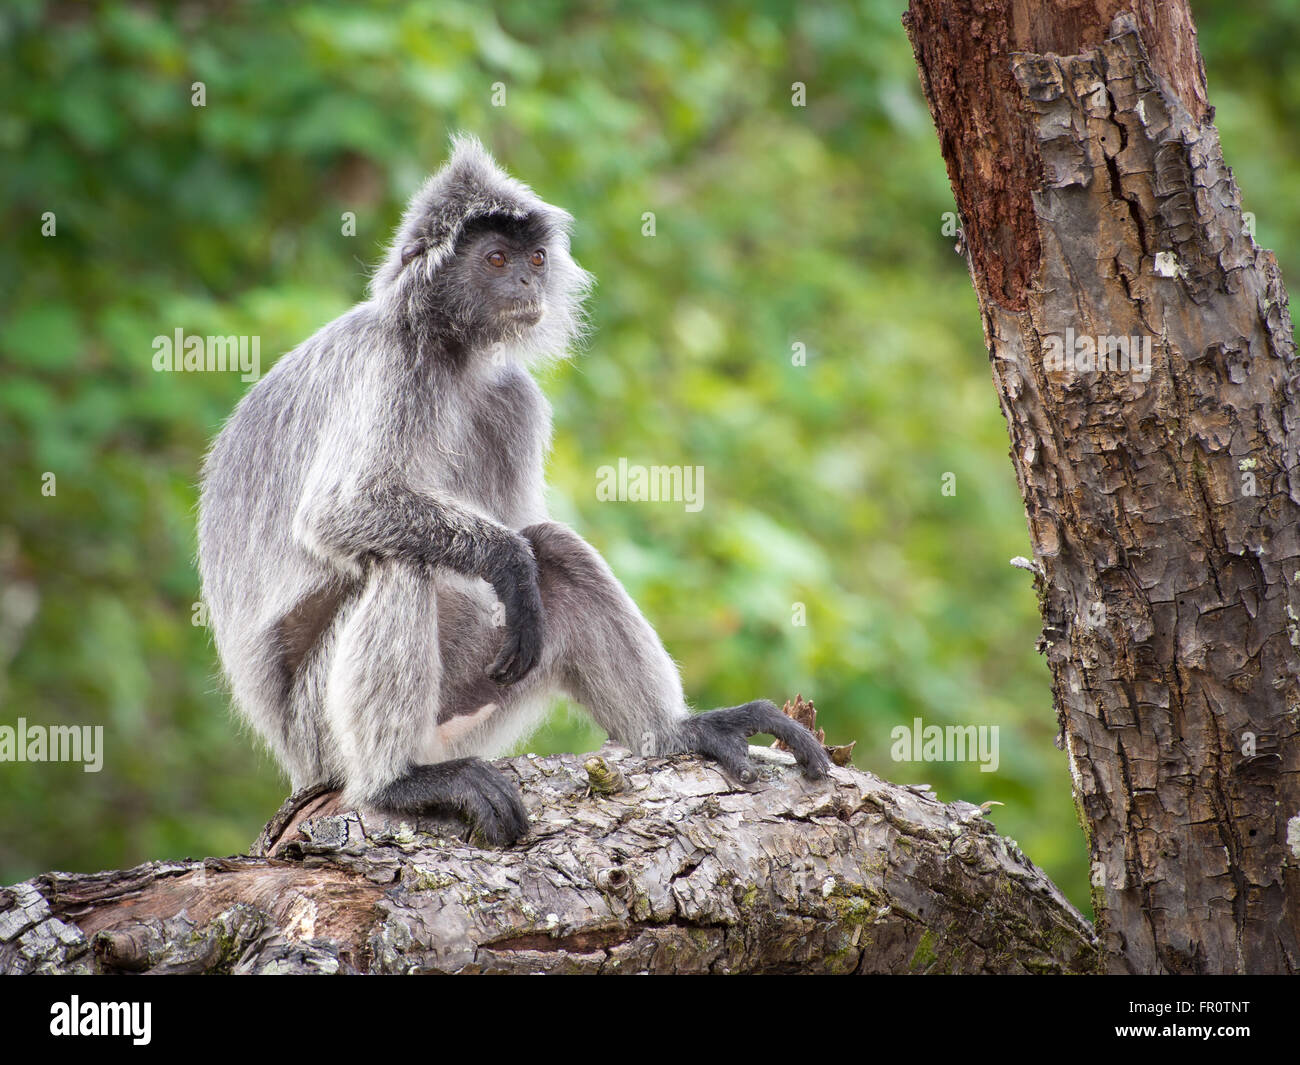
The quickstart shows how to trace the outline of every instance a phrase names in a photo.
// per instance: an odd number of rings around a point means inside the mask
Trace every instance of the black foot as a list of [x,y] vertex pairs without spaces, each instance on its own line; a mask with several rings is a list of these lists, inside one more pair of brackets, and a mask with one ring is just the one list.
[[517,788],[506,776],[481,759],[470,757],[414,767],[404,776],[384,787],[371,801],[375,808],[409,815],[449,813],[461,818],[491,846],[506,846],[525,836],[529,828],[528,816]]
[[822,745],[809,730],[783,713],[776,705],[767,700],[758,700],[738,706],[713,710],[691,717],[683,729],[688,748],[717,761],[730,776],[744,784],[752,783],[758,774],[748,755],[748,738],[759,733],[771,734],[788,746],[810,780],[826,777],[830,762]]

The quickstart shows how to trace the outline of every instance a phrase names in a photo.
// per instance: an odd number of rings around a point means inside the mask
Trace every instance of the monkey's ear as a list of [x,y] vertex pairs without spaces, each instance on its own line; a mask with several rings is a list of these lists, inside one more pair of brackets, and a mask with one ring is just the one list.
[[423,254],[427,249],[426,244],[422,241],[416,241],[403,246],[401,253],[401,264],[403,268],[413,259]]

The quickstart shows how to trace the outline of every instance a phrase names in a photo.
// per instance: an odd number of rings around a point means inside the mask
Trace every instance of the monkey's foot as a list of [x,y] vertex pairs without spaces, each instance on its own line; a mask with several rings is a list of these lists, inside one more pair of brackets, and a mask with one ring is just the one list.
[[514,843],[528,833],[529,819],[517,787],[510,779],[481,759],[470,757],[414,767],[404,776],[384,787],[370,802],[377,809],[410,815],[429,814],[451,814],[462,819],[490,845],[503,846]]
[[770,734],[783,742],[802,767],[806,777],[814,780],[826,777],[830,762],[823,746],[812,732],[786,715],[773,703],[767,700],[758,700],[741,705],[719,709],[692,716],[681,726],[686,747],[717,761],[729,775],[744,784],[753,783],[758,773],[749,756],[748,737],[760,733]]

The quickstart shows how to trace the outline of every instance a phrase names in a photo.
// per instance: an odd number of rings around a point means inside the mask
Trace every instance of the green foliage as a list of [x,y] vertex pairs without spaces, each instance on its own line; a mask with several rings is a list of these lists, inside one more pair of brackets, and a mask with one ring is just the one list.
[[[355,301],[409,191],[442,160],[451,130],[476,131],[505,165],[576,216],[575,255],[598,279],[589,349],[544,382],[557,412],[552,509],[601,548],[678,659],[696,706],[811,695],[833,743],[858,738],[857,763],[901,782],[931,782],[943,799],[1002,800],[995,820],[1083,906],[1087,863],[1055,730],[1047,670],[1032,648],[1040,626],[1028,575],[1006,563],[1030,548],[968,277],[939,226],[952,200],[895,2],[720,3],[707,5],[435,2],[55,5],[19,0],[0,13],[0,135],[5,243],[0,253],[0,430],[4,484],[0,510],[0,721],[103,725],[106,751],[100,774],[72,765],[0,764],[0,883],[53,867],[81,869],[244,849],[284,792],[273,766],[229,717],[207,631],[195,625],[194,490],[205,445],[247,385],[235,374],[154,372],[152,338],[174,333],[260,336],[263,367]],[[1296,117],[1295,14],[1281,0],[1248,32],[1227,2],[1196,5],[1227,152],[1284,267],[1299,253],[1294,147],[1282,131]],[[622,456],[632,463],[703,466],[705,505],[597,503],[595,469]],[[891,762],[890,728],[925,723],[999,725],[1001,765]],[[591,749],[603,738],[579,713],[559,711],[530,749]],[[791,106],[794,81],[806,83],[807,107]],[[356,212],[356,236],[343,236],[342,213]],[[193,82],[205,84],[206,107],[191,105]],[[54,212],[58,234],[42,236],[43,213]],[[643,236],[643,212],[654,212],[656,236]],[[956,496],[939,491],[947,472],[956,474]]]

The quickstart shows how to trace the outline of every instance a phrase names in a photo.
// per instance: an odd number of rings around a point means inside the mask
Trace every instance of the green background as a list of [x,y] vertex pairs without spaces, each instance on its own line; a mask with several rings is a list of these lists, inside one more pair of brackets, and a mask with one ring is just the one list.
[[[245,850],[286,790],[272,763],[228,713],[207,631],[190,623],[198,590],[193,563],[195,484],[203,450],[246,386],[236,375],[154,373],[152,337],[170,333],[260,335],[264,367],[355,302],[409,192],[443,160],[450,131],[476,132],[507,168],[576,216],[575,257],[598,277],[587,350],[544,376],[557,415],[551,505],[604,553],[678,661],[696,707],[802,693],[815,699],[830,742],[858,741],[856,763],[902,783],[930,782],[942,799],[998,800],[994,821],[1086,909],[1086,858],[1056,728],[1030,576],[1007,561],[1030,550],[968,274],[941,226],[952,197],[895,2],[647,4],[525,2],[488,5],[439,1],[401,4],[7,4],[0,18],[0,153],[4,236],[0,264],[0,723],[104,725],[105,769],[89,775],[77,765],[0,764],[0,884],[50,869],[85,870]],[[1278,250],[1286,276],[1300,277],[1300,196],[1296,195],[1300,14],[1288,0],[1241,5],[1194,2],[1222,140],[1264,244]],[[597,502],[596,468],[622,457],[632,463],[704,466],[705,507]],[[1001,767],[890,761],[890,728],[923,722],[999,726]],[[526,750],[588,750],[603,737],[580,713],[560,708]],[[806,84],[807,107],[791,106],[794,81]],[[40,235],[45,211],[56,213],[57,236]],[[191,106],[193,82],[206,84],[206,107]],[[641,235],[645,211],[655,213],[656,236]],[[956,474],[956,496],[940,493],[946,472]]]

